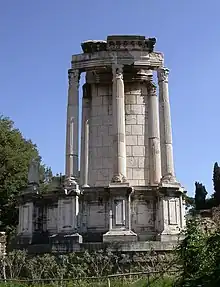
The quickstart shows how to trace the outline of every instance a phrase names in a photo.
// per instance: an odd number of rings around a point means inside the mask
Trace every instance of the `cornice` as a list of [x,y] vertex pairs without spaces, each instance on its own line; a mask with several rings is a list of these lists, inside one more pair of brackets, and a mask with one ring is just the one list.
[[145,51],[102,51],[94,53],[89,53],[74,55],[72,57],[71,68],[74,70],[79,70],[80,72],[84,72],[93,70],[105,67],[110,67],[115,64],[126,65],[130,65],[141,68],[146,68],[150,69],[155,70],[163,66],[164,62],[163,54],[158,52],[154,52],[150,53]]

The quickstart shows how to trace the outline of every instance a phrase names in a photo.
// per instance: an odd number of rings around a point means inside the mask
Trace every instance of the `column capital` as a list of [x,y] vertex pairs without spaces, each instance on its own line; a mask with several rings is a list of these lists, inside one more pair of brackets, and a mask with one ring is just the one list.
[[124,65],[118,64],[113,64],[112,66],[113,80],[114,78],[119,79],[123,79],[123,69]]
[[151,96],[156,96],[156,91],[157,87],[155,83],[153,81],[149,81],[151,82],[148,82],[147,87],[148,94]]
[[80,71],[78,70],[69,69],[68,72],[69,87],[73,85],[77,85],[79,84],[80,76]]
[[169,69],[164,67],[160,68],[157,70],[158,80],[159,84],[161,82],[167,82],[168,84]]

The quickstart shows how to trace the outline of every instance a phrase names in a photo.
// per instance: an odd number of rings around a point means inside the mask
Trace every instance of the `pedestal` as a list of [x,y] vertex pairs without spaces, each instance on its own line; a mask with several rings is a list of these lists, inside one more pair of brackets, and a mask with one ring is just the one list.
[[73,189],[73,185],[68,186],[68,184],[64,190],[65,193],[59,198],[58,203],[58,234],[51,236],[51,241],[52,245],[55,244],[69,246],[75,245],[82,243],[82,236],[78,232],[78,223],[77,225],[78,220],[79,206],[78,200],[79,200],[80,191],[77,184],[76,184]]
[[33,225],[33,208],[34,210],[33,202],[28,202],[24,204],[19,206],[19,217],[18,234],[18,238],[19,244],[24,245],[30,244],[32,243]]
[[175,186],[171,184],[168,187],[168,183],[166,187],[162,186],[160,188],[158,199],[157,219],[156,219],[158,235],[157,236],[157,240],[162,241],[179,241],[182,237],[181,232],[185,226],[185,206],[182,199],[183,191],[180,185],[179,186]]
[[109,242],[107,243],[118,242],[132,242],[137,241],[137,236],[131,229],[131,219],[130,204],[131,194],[133,191],[131,187],[127,184],[111,184],[109,188],[110,195],[109,204],[109,231],[103,235],[103,242]]

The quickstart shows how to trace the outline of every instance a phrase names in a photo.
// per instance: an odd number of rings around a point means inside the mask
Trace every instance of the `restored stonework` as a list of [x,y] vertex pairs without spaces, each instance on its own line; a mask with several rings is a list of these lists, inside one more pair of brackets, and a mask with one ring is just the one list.
[[[120,36],[109,36],[106,41],[87,41],[82,44],[83,53],[72,56],[71,67],[69,71],[69,83],[67,107],[66,138],[66,155],[65,180],[60,182],[52,193],[40,196],[36,168],[32,166],[28,189],[20,199],[18,237],[21,246],[43,242],[50,252],[60,252],[77,251],[81,249],[83,240],[86,244],[97,242],[123,244],[130,241],[130,248],[135,250],[140,244],[136,241],[156,241],[173,242],[178,240],[180,232],[185,226],[185,209],[183,199],[183,189],[176,179],[174,170],[171,121],[168,86],[168,69],[164,67],[163,53],[153,51],[157,39],[141,36]],[[86,81],[83,86],[82,109],[79,112],[79,80],[82,73],[86,74]],[[153,80],[153,74],[157,72],[159,91],[157,96],[157,84]],[[80,177],[78,169],[78,157],[80,153]],[[79,131],[79,114],[81,118],[81,131]],[[79,136],[81,140],[80,152],[78,146]]]

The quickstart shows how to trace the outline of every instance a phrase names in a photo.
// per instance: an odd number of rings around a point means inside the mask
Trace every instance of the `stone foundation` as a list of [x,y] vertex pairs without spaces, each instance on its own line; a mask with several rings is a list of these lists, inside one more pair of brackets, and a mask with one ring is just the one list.
[[112,230],[110,231],[109,231],[103,235],[103,241],[104,243],[108,243],[121,242],[119,243],[126,242],[136,242],[137,240],[137,234],[130,230]]

